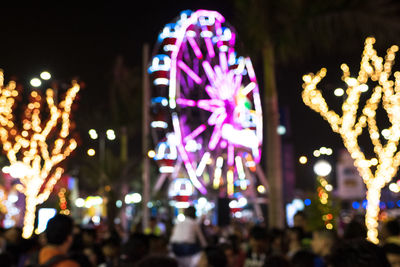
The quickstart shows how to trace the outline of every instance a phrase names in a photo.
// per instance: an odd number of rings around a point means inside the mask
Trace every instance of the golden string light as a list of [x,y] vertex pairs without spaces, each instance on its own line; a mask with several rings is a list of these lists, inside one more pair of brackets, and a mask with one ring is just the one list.
[[[367,194],[366,198],[368,202],[366,211],[365,222],[368,230],[367,239],[374,243],[378,243],[378,219],[381,190],[392,178],[397,172],[400,162],[400,153],[397,148],[400,137],[400,72],[393,73],[394,81],[390,80],[396,52],[398,51],[398,46],[393,46],[388,49],[385,59],[379,57],[373,46],[375,39],[371,37],[366,39],[359,72],[357,78],[350,77],[349,67],[345,64],[340,65],[343,72],[342,80],[347,84],[346,97],[342,106],[342,117],[329,108],[317,86],[326,74],[326,68],[321,69],[318,73],[305,75],[303,77],[304,82],[302,95],[304,103],[328,121],[333,131],[341,135],[346,148],[350,153],[359,172],[367,188]],[[391,126],[385,132],[386,143],[382,143],[376,120],[376,111],[381,103],[387,114]],[[364,129],[368,129],[369,136],[372,142],[376,158],[367,159],[359,146],[358,139]],[[372,93],[362,110],[362,114],[357,116],[361,94],[370,88],[366,83],[370,80],[378,84],[372,89]]]
[[36,206],[47,200],[55,185],[62,175],[64,169],[56,166],[63,160],[70,155],[77,145],[76,141],[72,138],[68,138],[70,131],[70,119],[71,107],[76,96],[80,89],[79,84],[75,81],[72,82],[72,87],[66,91],[65,99],[58,104],[55,104],[55,97],[52,89],[47,90],[45,99],[49,113],[49,117],[44,120],[41,111],[45,110],[42,104],[42,98],[38,92],[34,91],[30,93],[30,100],[24,112],[24,117],[22,120],[22,129],[18,129],[14,120],[14,108],[18,94],[15,81],[11,81],[6,85],[4,85],[4,75],[0,69],[0,140],[3,145],[3,149],[10,163],[10,169],[18,169],[22,172],[18,177],[21,184],[16,188],[26,196],[26,203],[23,232],[23,237],[28,238],[32,235],[34,228]]

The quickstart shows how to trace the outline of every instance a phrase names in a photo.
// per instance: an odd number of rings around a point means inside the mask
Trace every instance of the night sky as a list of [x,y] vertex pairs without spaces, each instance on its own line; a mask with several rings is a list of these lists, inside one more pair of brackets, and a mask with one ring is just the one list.
[[[184,9],[213,9],[218,11],[234,26],[234,11],[231,1],[213,1],[172,1],[141,1],[140,6],[117,5],[115,4],[94,6],[90,8],[83,8],[78,5],[59,8],[32,7],[28,8],[1,8],[1,15],[0,68],[4,69],[6,77],[16,76],[20,82],[26,79],[25,83],[43,70],[48,70],[56,80],[67,81],[77,76],[87,85],[81,92],[80,110],[85,111],[104,107],[103,103],[107,96],[107,91],[112,74],[112,66],[116,56],[122,55],[129,66],[142,65],[141,54],[143,44],[148,43],[153,46],[160,30]],[[342,147],[340,137],[332,132],[327,122],[303,104],[301,98],[302,75],[312,71],[315,72],[324,66],[328,68],[328,75],[333,74],[338,84],[328,83],[331,91],[327,101],[340,101],[332,95],[332,90],[340,85],[339,65],[345,61],[357,67],[353,71],[358,72],[358,63],[362,52],[363,40],[359,40],[359,53],[351,55],[344,53],[335,55],[331,52],[314,58],[307,59],[303,62],[293,62],[278,66],[277,77],[280,106],[288,109],[289,135],[283,139],[294,144],[294,159],[297,166],[297,158],[303,154],[311,156],[313,150],[323,146],[331,147],[335,150]],[[261,81],[261,69],[256,69]],[[237,39],[240,43],[240,34]],[[130,2],[138,5],[138,2]]]

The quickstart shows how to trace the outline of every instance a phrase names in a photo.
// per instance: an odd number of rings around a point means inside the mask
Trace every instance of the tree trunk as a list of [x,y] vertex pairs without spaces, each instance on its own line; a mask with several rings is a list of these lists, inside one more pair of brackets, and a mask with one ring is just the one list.
[[22,237],[26,239],[30,238],[33,233],[34,229],[36,206],[37,201],[36,196],[38,194],[25,194],[25,206],[24,223]]
[[266,141],[264,142],[265,146],[266,171],[267,179],[269,179],[269,196],[268,215],[269,227],[284,227],[284,213],[281,162],[281,139],[277,132],[277,129],[279,125],[279,116],[278,103],[277,88],[275,76],[275,57],[273,45],[267,41],[262,50],[263,61],[264,91],[264,124],[266,127]]
[[[367,186],[367,194],[366,198],[368,202],[367,201],[367,206],[365,218],[365,222],[367,229],[367,239],[375,244],[379,244],[378,235],[378,217],[380,209],[380,203],[381,189],[383,188],[373,182]],[[376,179],[378,178],[373,178]]]

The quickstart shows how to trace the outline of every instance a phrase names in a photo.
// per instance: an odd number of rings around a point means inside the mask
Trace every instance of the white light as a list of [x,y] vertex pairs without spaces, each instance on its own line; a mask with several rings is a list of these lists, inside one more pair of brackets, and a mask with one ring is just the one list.
[[234,216],[237,218],[242,218],[243,215],[242,212],[238,211],[239,212],[235,212]]
[[382,136],[386,139],[388,139],[390,135],[390,130],[389,129],[385,129],[381,131]]
[[152,207],[153,209],[153,205],[154,206],[152,202],[148,202],[147,205],[147,207],[151,209]]
[[359,90],[362,92],[367,92],[369,88],[368,85],[364,84],[362,84],[359,86]]
[[95,129],[90,129],[89,132],[90,138],[93,139],[97,139],[98,137],[98,135]]
[[161,100],[162,107],[163,106],[167,106],[168,104],[168,100],[164,98],[164,99]]
[[298,210],[303,210],[304,208],[304,202],[300,199],[294,199],[292,202],[293,207],[297,208],[295,209]]
[[319,150],[314,150],[313,154],[315,157],[319,157],[321,154]]
[[331,184],[327,184],[325,187],[326,191],[328,191],[329,192],[333,190],[333,186]]
[[107,139],[111,140],[115,140],[116,137],[115,134],[114,130],[110,129],[109,129],[106,131]]
[[41,79],[45,80],[49,80],[51,78],[51,74],[49,73],[50,72],[44,71],[40,74]]
[[97,216],[93,216],[92,219],[93,223],[96,225],[100,224],[100,217],[96,215]]
[[37,231],[39,235],[41,233],[46,229],[48,221],[55,216],[57,212],[56,209],[52,208],[40,208],[38,212],[38,226]]
[[238,206],[238,202],[236,200],[232,200],[231,202],[230,200],[229,207],[233,209],[233,208],[237,208]]
[[28,177],[32,175],[32,169],[27,165],[22,162],[18,161],[17,162],[11,165],[9,169],[9,172],[11,176],[15,178],[19,178]]
[[176,202],[175,205],[176,208],[181,209],[185,209],[189,207],[190,205],[190,203],[186,202]]
[[165,129],[169,126],[168,125],[166,122],[162,121],[152,121],[151,123],[151,127],[154,128],[161,128]]
[[324,160],[320,160],[314,165],[314,169],[313,167],[315,173],[320,176],[325,176],[329,175],[332,169],[332,167],[330,163]]
[[82,208],[85,204],[85,200],[82,198],[77,198],[75,201],[75,206],[79,208]]
[[116,207],[121,208],[123,203],[121,200],[117,200],[116,203]]
[[11,203],[16,203],[18,200],[19,199],[17,194],[13,193],[14,194],[9,194],[8,197],[8,201]]
[[174,167],[172,166],[162,166],[159,168],[159,172],[162,173],[173,173],[174,169]]
[[127,194],[124,199],[126,204],[138,203],[141,202],[142,198],[140,194],[138,193],[133,193],[131,194]]
[[203,206],[205,206],[207,203],[207,199],[203,197],[200,197],[198,200],[198,205]]
[[138,193],[133,193],[132,195],[132,199],[133,203],[140,203],[142,199],[141,195]]
[[327,148],[325,147],[321,147],[319,150],[321,154],[326,154],[327,152]]
[[41,80],[37,78],[33,78],[32,80],[31,78],[30,84],[34,87],[39,87],[41,84]]
[[400,190],[399,186],[395,183],[391,183],[389,186],[389,190],[395,193],[399,193],[400,191]]
[[327,148],[326,151],[326,155],[332,155],[333,151],[331,148]]
[[277,128],[277,133],[280,135],[282,135],[286,134],[286,127],[282,125],[279,125]]
[[183,214],[178,214],[177,219],[177,220],[181,222],[185,220],[185,215]]
[[346,81],[346,83],[349,84],[347,85],[352,87],[358,84],[358,82],[356,78],[348,78]]
[[9,173],[10,171],[10,167],[9,166],[5,166],[2,168],[2,172],[5,173]]
[[336,88],[334,91],[334,95],[339,97],[344,95],[344,90],[341,88]]
[[239,206],[242,207],[246,206],[248,202],[246,198],[243,197],[239,199],[238,202]]

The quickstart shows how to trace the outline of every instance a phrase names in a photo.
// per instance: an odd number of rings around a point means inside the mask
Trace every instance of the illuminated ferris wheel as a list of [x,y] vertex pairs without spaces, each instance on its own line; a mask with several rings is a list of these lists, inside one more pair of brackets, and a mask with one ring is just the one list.
[[216,11],[199,10],[194,12],[185,10],[173,23],[167,24],[159,35],[149,71],[152,83],[151,123],[153,139],[156,145],[154,159],[158,162],[161,175],[156,188],[160,186],[169,174],[175,179],[183,167],[194,187],[202,194],[206,194],[208,190],[218,190],[231,197],[237,192],[247,191],[247,188],[255,185],[256,172],[261,178],[261,183],[266,186],[266,180],[257,166],[261,159],[262,136],[262,111],[258,84],[250,58],[238,56],[235,50],[236,33],[233,28],[226,23],[224,17]]

